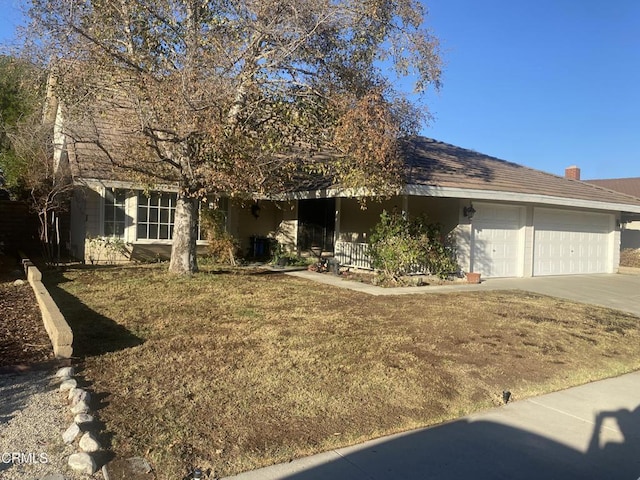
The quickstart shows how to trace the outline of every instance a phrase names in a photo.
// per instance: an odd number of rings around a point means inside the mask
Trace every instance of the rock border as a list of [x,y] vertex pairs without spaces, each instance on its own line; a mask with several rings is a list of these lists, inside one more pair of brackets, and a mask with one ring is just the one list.
[[73,416],[73,421],[67,429],[62,434],[62,439],[65,444],[76,444],[78,452],[68,456],[68,465],[72,470],[89,475],[92,475],[98,471],[98,464],[95,457],[96,453],[101,451],[102,447],[96,437],[96,433],[92,430],[96,424],[94,416],[90,414],[91,410],[90,403],[91,396],[88,391],[77,386],[78,382],[75,378],[75,367],[64,367],[57,370],[55,376],[60,382],[58,389],[62,394],[66,394],[69,405],[69,411]]
[[[58,390],[67,396],[69,414],[73,419],[71,424],[61,435],[64,444],[73,444],[78,451],[70,455],[67,460],[68,467],[75,472],[95,478],[95,474],[100,471],[104,480],[109,480],[108,460],[105,461],[104,454],[109,450],[103,448],[98,439],[100,424],[93,414],[91,404],[91,393],[83,388],[79,387],[78,377],[73,366],[65,366],[58,369],[54,376],[59,382]],[[51,341],[56,359],[66,361],[57,365],[69,365],[73,354],[73,332],[55,302],[42,282],[42,272],[20,251],[20,257],[25,273],[37,299],[45,328]],[[125,459],[128,470],[136,474],[150,474],[154,470],[146,459],[139,457]],[[54,475],[51,480],[57,480],[65,476]]]
[[21,255],[22,263],[27,279],[33,290],[40,309],[45,329],[51,341],[55,357],[59,359],[68,359],[72,357],[73,353],[73,332],[55,302],[42,282],[42,274],[30,259]]

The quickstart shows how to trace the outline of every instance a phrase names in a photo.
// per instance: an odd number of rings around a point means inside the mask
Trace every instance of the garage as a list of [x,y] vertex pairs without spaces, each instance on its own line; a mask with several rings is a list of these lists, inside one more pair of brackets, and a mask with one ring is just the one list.
[[533,275],[553,275],[607,273],[612,271],[612,232],[614,219],[613,215],[596,213],[544,208],[534,208],[534,246]]
[[473,218],[473,240],[472,257],[473,271],[481,273],[483,277],[518,277],[523,275],[523,262],[524,238],[523,234],[524,216],[524,208],[519,206],[486,204],[475,204],[476,213]]

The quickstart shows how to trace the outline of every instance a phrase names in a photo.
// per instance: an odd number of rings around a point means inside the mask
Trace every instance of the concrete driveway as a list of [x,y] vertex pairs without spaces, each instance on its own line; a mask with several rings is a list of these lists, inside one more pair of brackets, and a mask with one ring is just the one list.
[[552,276],[521,278],[485,279],[480,285],[466,284],[439,286],[385,288],[364,283],[344,280],[337,276],[305,271],[287,272],[288,275],[310,280],[315,282],[352,290],[377,296],[444,293],[458,291],[507,290],[518,289],[563,298],[577,302],[593,304],[616,309],[630,313],[640,317],[640,275],[626,274],[604,274]]
[[482,286],[488,289],[518,289],[566,299],[578,302],[599,305],[620,310],[640,316],[640,275],[608,274],[589,275],[551,276],[526,278],[490,279],[483,282]]

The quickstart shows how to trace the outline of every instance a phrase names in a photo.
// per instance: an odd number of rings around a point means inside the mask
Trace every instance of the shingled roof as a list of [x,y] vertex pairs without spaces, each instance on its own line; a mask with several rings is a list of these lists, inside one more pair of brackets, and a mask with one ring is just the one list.
[[640,198],[611,190],[589,183],[565,178],[486,155],[470,150],[422,137],[413,137],[405,142],[403,147],[406,158],[407,172],[407,183],[411,185],[443,187],[499,192],[507,192],[525,195],[537,195],[598,202],[624,204],[640,206]]
[[634,178],[601,179],[585,181],[588,183],[636,197],[640,199],[640,177],[636,177]]
[[[405,159],[407,186],[434,187],[486,192],[489,199],[491,192],[505,192],[516,195],[530,195],[579,200],[604,204],[628,205],[633,206],[633,211],[640,212],[640,179],[625,179],[636,181],[636,191],[613,188],[629,182],[617,181],[615,185],[601,183],[609,181],[586,182],[565,178],[428,138],[415,136],[402,141],[402,149]],[[103,104],[101,108],[64,125],[64,132],[68,135],[67,144],[73,177],[77,180],[94,179],[108,181],[134,181],[140,177],[115,166],[106,152],[115,152],[115,156],[126,156],[131,150],[127,144],[141,140],[136,132],[135,115],[131,115],[134,105],[121,96],[105,90],[101,100]],[[331,178],[307,179],[306,189],[331,189]],[[171,173],[165,171],[164,181],[171,181],[168,177]]]
[[[120,88],[105,85],[94,88],[91,92],[97,100],[91,104],[86,103],[77,105],[73,108],[64,106],[61,111],[62,116],[61,129],[66,138],[66,148],[68,153],[72,175],[76,181],[95,180],[129,182],[148,182],[152,180],[143,174],[122,166],[139,166],[159,172],[159,179],[164,182],[175,182],[178,178],[161,162],[150,155],[142,165],[139,154],[147,149],[147,140],[139,133],[140,127],[135,104]],[[130,162],[135,155],[137,162]]]

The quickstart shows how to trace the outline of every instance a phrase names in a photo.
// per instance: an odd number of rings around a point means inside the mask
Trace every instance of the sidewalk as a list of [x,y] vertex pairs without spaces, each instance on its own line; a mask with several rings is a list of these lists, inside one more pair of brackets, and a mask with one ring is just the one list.
[[640,371],[626,375],[516,402],[439,426],[399,434],[230,477],[226,480],[271,480],[280,479],[303,480],[417,480],[434,479],[443,480],[466,479],[560,479],[564,480],[605,478],[636,480],[640,475]]

